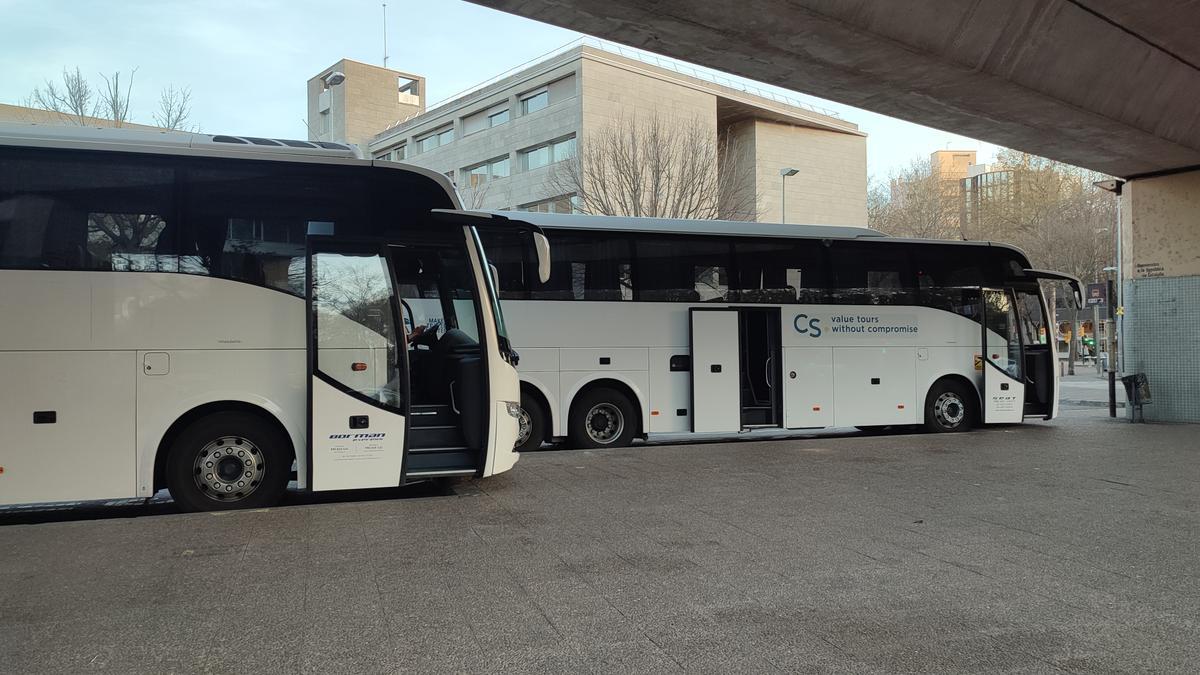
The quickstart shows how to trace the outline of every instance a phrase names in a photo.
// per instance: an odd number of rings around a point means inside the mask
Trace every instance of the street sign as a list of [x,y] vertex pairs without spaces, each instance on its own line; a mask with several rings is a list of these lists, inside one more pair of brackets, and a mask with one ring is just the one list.
[[1087,284],[1085,304],[1089,306],[1094,305],[1102,305],[1106,304],[1107,298],[1107,284],[1103,283],[1091,283]]

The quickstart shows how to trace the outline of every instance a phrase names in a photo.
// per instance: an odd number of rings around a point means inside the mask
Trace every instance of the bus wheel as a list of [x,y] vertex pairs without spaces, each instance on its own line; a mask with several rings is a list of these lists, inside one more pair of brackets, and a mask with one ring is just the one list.
[[523,393],[521,399],[521,410],[518,420],[519,425],[518,436],[515,446],[516,452],[523,452],[537,450],[542,444],[545,439],[546,415],[540,402],[530,396]]
[[925,427],[928,431],[942,433],[968,431],[974,426],[975,413],[970,394],[965,386],[955,381],[942,381],[935,384],[927,394],[925,409]]
[[278,430],[255,415],[237,410],[211,414],[191,424],[174,440],[167,461],[167,486],[176,504],[184,511],[209,511],[271,506],[278,502],[287,486],[292,462],[287,447],[287,440]]
[[615,390],[607,388],[595,388],[578,397],[572,406],[568,432],[572,446],[580,448],[621,447],[627,446],[631,443],[636,433],[636,417],[633,405],[626,396]]

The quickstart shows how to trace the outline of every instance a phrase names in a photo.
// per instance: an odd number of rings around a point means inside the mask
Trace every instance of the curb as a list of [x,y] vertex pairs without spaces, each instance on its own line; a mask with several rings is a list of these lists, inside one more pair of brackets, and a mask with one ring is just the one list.
[[[1109,404],[1107,401],[1084,400],[1066,400],[1060,399],[1060,405],[1068,405],[1084,407],[1102,407],[1107,408]],[[1126,406],[1125,402],[1117,402],[1116,407],[1119,408],[1125,408]]]

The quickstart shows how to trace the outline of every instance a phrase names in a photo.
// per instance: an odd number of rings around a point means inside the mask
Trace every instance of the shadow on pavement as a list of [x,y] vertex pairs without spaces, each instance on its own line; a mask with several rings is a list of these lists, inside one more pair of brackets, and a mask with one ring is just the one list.
[[[182,513],[164,489],[151,498],[71,502],[0,507],[0,526],[111,519],[169,515]],[[275,508],[319,504],[455,496],[457,483],[440,480],[419,483],[403,487],[313,493],[296,491],[296,484],[292,483],[280,504]]]

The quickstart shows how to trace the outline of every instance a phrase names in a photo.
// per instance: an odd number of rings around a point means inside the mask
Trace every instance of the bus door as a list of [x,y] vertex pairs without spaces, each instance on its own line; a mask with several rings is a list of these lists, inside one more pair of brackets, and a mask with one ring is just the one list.
[[309,247],[307,352],[308,356],[308,483],[314,491],[400,486],[407,448],[408,388],[405,342],[387,248],[376,243],[352,244],[313,239]]
[[1031,287],[1014,287],[1024,357],[1023,364],[1026,385],[1024,411],[1027,416],[1044,416],[1047,420],[1054,416],[1058,375],[1058,362],[1053,323],[1047,320],[1048,315],[1040,290],[1035,282]]
[[983,302],[982,345],[982,419],[984,423],[1020,423],[1024,414],[1025,392],[1024,368],[1015,302],[1011,291],[986,288],[982,290]]
[[692,431],[697,432],[737,432],[741,430],[742,409],[740,383],[740,331],[739,310],[733,309],[690,308],[690,321],[692,376]]

